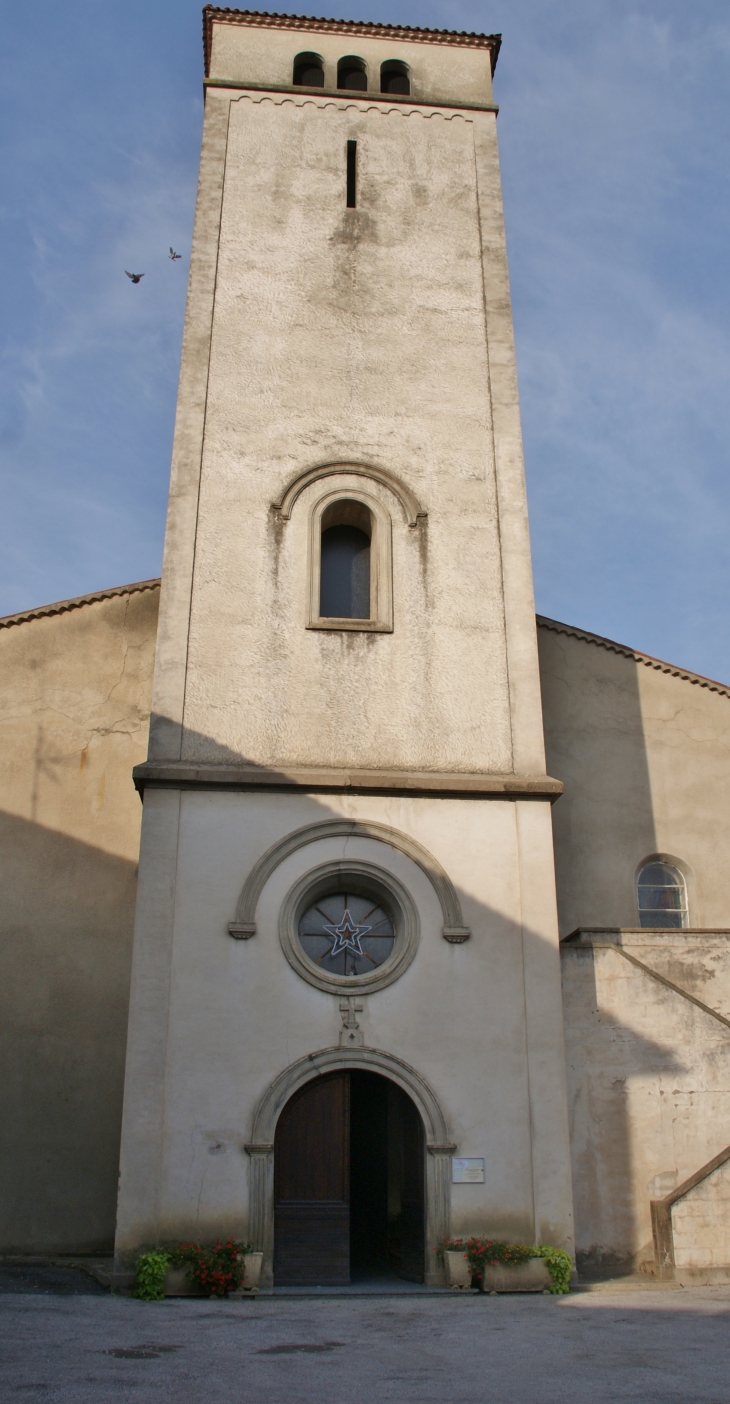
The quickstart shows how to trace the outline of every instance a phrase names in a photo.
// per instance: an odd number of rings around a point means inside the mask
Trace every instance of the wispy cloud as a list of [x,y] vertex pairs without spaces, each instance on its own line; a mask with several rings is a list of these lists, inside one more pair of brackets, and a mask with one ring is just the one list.
[[[730,678],[730,631],[726,603],[730,581],[730,279],[727,255],[730,231],[730,17],[721,0],[501,0],[362,5],[356,17],[435,27],[504,32],[496,85],[524,425],[538,608],[711,674]],[[7,610],[153,573],[159,569],[187,265],[168,262],[168,245],[189,249],[200,130],[200,36],[198,0],[129,0],[124,9],[72,0],[28,36],[23,17],[10,17],[0,220],[11,277],[4,282],[0,451],[5,509],[0,527],[0,607]],[[147,275],[136,289],[124,276],[124,267]]]

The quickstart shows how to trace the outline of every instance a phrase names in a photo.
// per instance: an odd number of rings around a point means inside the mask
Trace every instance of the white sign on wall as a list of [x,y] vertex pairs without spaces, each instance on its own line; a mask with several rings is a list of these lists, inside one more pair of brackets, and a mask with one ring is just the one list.
[[466,1157],[452,1157],[452,1183],[459,1184],[483,1184],[485,1180],[484,1158]]

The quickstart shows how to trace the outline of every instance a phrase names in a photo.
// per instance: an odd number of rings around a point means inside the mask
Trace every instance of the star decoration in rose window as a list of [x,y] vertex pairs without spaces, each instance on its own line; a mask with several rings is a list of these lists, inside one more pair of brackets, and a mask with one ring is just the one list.
[[371,930],[371,926],[359,925],[354,922],[348,909],[345,909],[344,915],[338,925],[324,924],[324,931],[333,937],[333,943],[330,953],[330,958],[336,956],[343,951],[350,951],[353,955],[364,956],[359,939]]

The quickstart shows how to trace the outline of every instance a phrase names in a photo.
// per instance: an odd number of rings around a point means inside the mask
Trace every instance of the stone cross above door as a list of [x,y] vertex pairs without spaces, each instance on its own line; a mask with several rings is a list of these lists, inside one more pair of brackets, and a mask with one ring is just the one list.
[[358,1021],[356,1015],[364,1010],[362,1000],[357,1000],[353,994],[340,999],[339,1006],[342,1022],[339,1039],[340,1046],[358,1047],[363,1046],[364,1037]]

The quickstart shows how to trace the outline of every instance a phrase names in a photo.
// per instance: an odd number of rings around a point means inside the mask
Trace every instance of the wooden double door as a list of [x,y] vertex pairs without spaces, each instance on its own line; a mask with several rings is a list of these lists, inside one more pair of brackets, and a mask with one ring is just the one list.
[[292,1097],[279,1118],[275,1139],[275,1238],[274,1275],[276,1284],[345,1284],[356,1278],[396,1275],[411,1280],[424,1280],[425,1148],[422,1121],[412,1101],[399,1087],[377,1074],[357,1070],[337,1072],[312,1081]]

